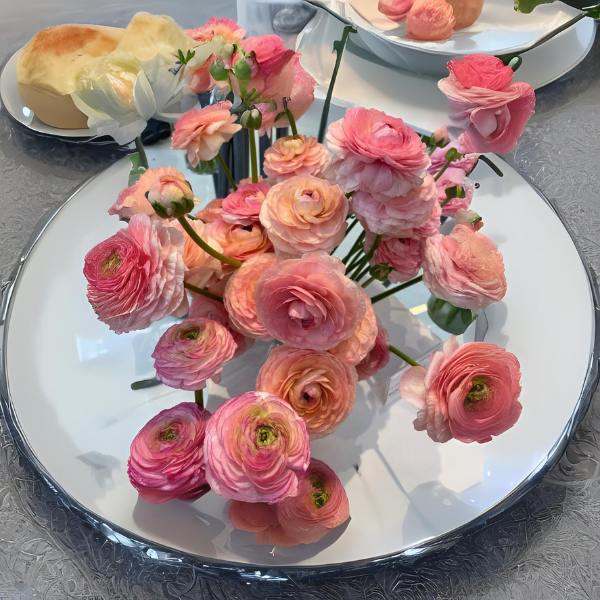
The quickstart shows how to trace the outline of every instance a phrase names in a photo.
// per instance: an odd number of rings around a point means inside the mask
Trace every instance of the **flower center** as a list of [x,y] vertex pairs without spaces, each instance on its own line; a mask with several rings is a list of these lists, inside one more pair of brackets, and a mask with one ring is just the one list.
[[324,481],[320,477],[316,476],[310,480],[313,491],[311,491],[311,499],[314,506],[318,509],[322,508],[329,500],[330,496],[326,491]]
[[111,255],[103,262],[101,266],[102,272],[105,277],[109,277],[115,274],[118,270],[121,264],[121,260],[119,255],[116,249],[113,249]]
[[177,434],[175,430],[173,429],[167,429],[162,431],[161,431],[159,435],[159,440],[164,442],[165,441],[170,441],[176,438]]
[[252,232],[253,230],[253,226],[251,225],[245,225],[247,226],[242,226],[241,229],[245,230],[243,231]]
[[196,328],[189,329],[180,333],[180,339],[194,340],[198,338],[201,332],[200,328],[196,326]]
[[477,405],[482,401],[484,401],[488,398],[490,390],[485,378],[481,377],[476,377],[471,380],[472,386],[463,403],[465,410],[477,410],[478,406]]
[[256,442],[258,446],[267,446],[277,439],[277,436],[272,427],[266,426],[262,426],[257,429],[256,434]]
[[311,383],[303,388],[301,398],[308,404],[314,402],[320,398],[321,394],[321,386],[317,383]]

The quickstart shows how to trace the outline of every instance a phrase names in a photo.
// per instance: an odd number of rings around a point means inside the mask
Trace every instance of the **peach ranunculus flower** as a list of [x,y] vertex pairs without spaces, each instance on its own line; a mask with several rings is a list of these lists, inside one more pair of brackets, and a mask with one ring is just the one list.
[[205,207],[198,211],[196,213],[194,216],[205,223],[211,223],[221,218],[222,212],[223,198],[217,198],[210,201]]
[[202,42],[207,42],[218,36],[223,38],[224,43],[229,44],[234,44],[242,40],[247,32],[236,22],[228,18],[211,17],[204,25],[193,29],[185,29],[184,32],[195,41]]
[[184,237],[172,227],[163,226],[162,222],[143,214],[136,214],[131,217],[128,227],[120,230],[113,236],[97,245],[87,253],[83,272],[87,280],[87,297],[98,318],[117,333],[121,333],[144,329],[152,323],[177,312],[184,302]]
[[364,297],[366,309],[364,317],[358,324],[350,336],[340,342],[334,347],[327,351],[336,356],[343,361],[352,365],[356,365],[362,361],[372,349],[375,343],[378,331],[376,317],[372,304],[368,295],[358,286]]
[[132,442],[128,464],[128,474],[130,481],[144,500],[156,504],[166,502],[175,498],[194,501],[211,490],[205,476],[205,462],[203,449],[206,426],[210,416],[209,412],[193,402],[184,402],[162,411],[148,422],[139,432]]
[[[399,283],[407,281],[416,277],[421,267],[423,259],[423,243],[421,239],[417,238],[394,238],[383,236],[370,261],[371,265],[383,264],[387,263],[393,270],[389,274],[388,278],[391,283]],[[371,247],[375,238],[374,234],[367,233],[364,246],[366,253]]]
[[194,195],[191,186],[182,173],[176,169],[171,172],[160,175],[154,180],[148,191],[147,199],[157,214],[163,218],[169,218],[181,216],[190,213],[199,201]]
[[365,315],[366,307],[365,299],[356,283],[345,276],[343,262],[320,251],[304,255],[299,259],[283,260],[265,270],[257,283],[255,294],[258,318],[272,337],[292,347],[328,350],[351,335]]
[[285,346],[279,346],[271,349],[268,357],[259,372],[256,383],[257,390],[268,392],[282,398],[289,403],[296,412],[306,420],[306,426],[311,439],[318,439],[333,433],[352,411],[356,395],[357,374],[355,368],[329,353],[315,350],[293,348]]
[[358,190],[364,193],[369,193],[382,202],[405,195],[412,189],[421,185],[425,178],[431,160],[425,151],[427,147],[421,140],[418,134],[401,120],[374,109],[350,108],[344,118],[331,124],[327,134],[328,146],[334,157],[324,172],[324,176],[341,187],[345,193]]
[[414,0],[379,0],[378,5],[378,10],[392,21],[400,21],[406,17],[412,6]]
[[454,31],[455,21],[452,6],[445,0],[415,0],[406,18],[406,27],[407,37],[414,40],[423,41],[444,41],[450,39]]
[[266,174],[273,183],[279,183],[296,175],[311,176],[317,176],[329,162],[330,156],[327,148],[314,137],[299,134],[286,136],[278,139],[265,151],[264,160],[264,170]]
[[267,182],[240,184],[237,190],[232,192],[222,200],[221,217],[225,222],[244,225],[252,225],[259,222],[259,218],[260,210],[270,186]]
[[219,495],[228,499],[273,504],[298,494],[300,484],[309,466],[310,452],[309,438],[305,422],[283,399],[267,393],[250,391],[229,400],[220,406],[209,421],[205,439],[204,451],[206,458],[206,477],[213,490]]
[[[473,182],[467,177],[465,171],[459,168],[448,167],[436,182],[438,194],[438,200],[442,208],[442,214],[445,216],[452,216],[460,209],[467,210],[470,206],[474,193],[475,186]],[[455,197],[448,200],[446,189],[456,187],[462,189],[463,197]]]
[[217,242],[222,247],[224,255],[237,260],[243,262],[251,258],[272,250],[272,245],[266,232],[260,223],[254,223],[250,225],[230,224],[221,218],[212,222],[206,229],[206,234]]
[[338,185],[331,184],[326,180],[311,176],[296,176],[273,186],[269,191],[261,209],[260,220],[265,228],[276,251],[289,256],[298,256],[308,252],[321,250],[330,253],[343,241],[347,225],[346,221],[349,207],[348,200]]
[[513,427],[521,414],[522,406],[518,400],[521,392],[521,375],[519,362],[514,355],[494,344],[478,342],[465,343],[461,347],[452,335],[445,343],[441,352],[432,353],[429,368],[411,367],[403,375],[400,381],[400,395],[419,411],[413,425],[417,431],[426,430],[430,438],[437,442],[446,442],[452,438],[467,443],[475,442],[484,443]]
[[219,383],[224,363],[233,358],[237,347],[229,330],[219,322],[206,318],[194,317],[172,326],[166,330],[159,340],[152,355],[155,360],[155,367],[158,379],[170,387],[191,391],[195,391],[205,388],[207,379],[212,379],[215,383]]
[[365,380],[374,375],[388,364],[390,356],[389,345],[389,336],[387,331],[377,316],[377,334],[375,343],[372,349],[362,361],[356,365],[359,381]]
[[496,57],[483,54],[473,54],[461,59],[453,59],[448,62],[449,77],[439,81],[438,86],[447,97],[450,103],[451,111],[450,117],[460,127],[464,129],[458,140],[458,148],[461,153],[472,153],[493,152],[503,154],[508,152],[514,148],[534,110],[535,104],[535,93],[531,86],[523,82],[512,82],[513,70]]
[[426,174],[423,183],[419,186],[412,189],[404,196],[390,199],[385,202],[380,202],[374,195],[361,191],[356,192],[352,197],[352,209],[363,226],[370,231],[376,234],[392,236],[398,236],[401,231],[418,227],[422,225],[430,219],[432,209],[437,200],[437,191],[434,179],[431,175]]
[[229,112],[232,106],[230,101],[224,100],[200,109],[193,109],[183,114],[178,120],[175,125],[171,146],[172,149],[183,149],[187,151],[187,157],[191,166],[195,167],[202,161],[207,161],[216,157],[223,143],[228,141],[243,127],[235,122],[237,117]]
[[502,256],[494,242],[486,236],[465,224],[457,224],[449,236],[438,235],[426,239],[423,266],[424,271],[423,282],[435,297],[445,300],[457,307],[471,310],[475,314],[493,302],[500,302],[505,295],[507,287]]
[[254,533],[258,544],[290,546],[317,542],[332,530],[346,522],[350,517],[349,504],[347,495],[337,475],[322,461],[311,459],[307,473],[301,484],[298,495],[286,499],[276,505],[232,501],[229,510],[229,516],[234,526],[238,529]]
[[255,289],[258,281],[266,269],[281,260],[272,253],[267,253],[251,258],[242,264],[242,266],[234,271],[228,281],[223,295],[224,305],[229,315],[231,327],[247,337],[269,341],[273,339],[258,319],[255,297]]

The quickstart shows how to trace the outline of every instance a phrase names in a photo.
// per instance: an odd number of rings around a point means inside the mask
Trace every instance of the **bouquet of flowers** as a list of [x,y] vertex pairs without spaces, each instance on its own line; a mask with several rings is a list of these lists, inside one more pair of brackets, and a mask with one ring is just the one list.
[[[128,476],[142,498],[156,504],[178,498],[194,501],[210,491],[230,500],[229,515],[234,527],[255,533],[258,544],[311,544],[350,519],[349,501],[340,480],[326,464],[311,457],[310,441],[332,434],[352,413],[358,381],[370,378],[394,358],[409,364],[400,381],[400,395],[418,410],[413,426],[436,442],[484,443],[514,426],[520,415],[520,367],[516,356],[493,344],[474,342],[461,345],[452,335],[424,368],[394,345],[394,331],[386,331],[375,312],[378,301],[422,280],[432,293],[427,309],[436,323],[453,334],[462,333],[485,307],[504,298],[507,287],[502,256],[495,243],[482,232],[483,218],[469,209],[477,186],[467,177],[484,151],[508,152],[516,143],[534,109],[535,97],[529,85],[513,81],[514,69],[493,56],[474,55],[448,63],[449,75],[438,84],[450,101],[451,117],[459,133],[452,139],[446,127],[424,137],[400,120],[377,110],[353,108],[327,129],[327,142],[297,132],[296,122],[312,104],[315,81],[301,68],[299,56],[274,35],[244,38],[245,31],[228,19],[211,19],[206,25],[186,32],[190,45],[177,54],[186,93],[213,90],[214,103],[188,111],[175,123],[171,148],[185,151],[191,167],[218,160],[230,182],[231,192],[196,211],[199,202],[184,174],[172,166],[149,169],[140,143],[128,184],[108,211],[127,224],[84,257],[89,301],[99,319],[118,335],[142,329],[172,314],[180,319],[161,336],[154,351],[156,378],[166,386],[194,392],[196,399],[160,412],[133,438]],[[203,391],[209,379],[219,383],[224,363],[239,359],[258,340],[274,342],[256,381],[248,381],[248,391],[221,404],[211,415],[204,407]],[[219,149],[244,128],[249,133],[251,178],[235,182]],[[260,176],[256,136],[268,135],[274,125],[291,127],[291,134],[276,140],[264,154],[264,177]],[[346,235],[363,229],[345,256],[335,255]],[[370,298],[365,288],[377,279],[388,289]],[[441,220],[449,217],[457,221],[449,236],[440,232]]]

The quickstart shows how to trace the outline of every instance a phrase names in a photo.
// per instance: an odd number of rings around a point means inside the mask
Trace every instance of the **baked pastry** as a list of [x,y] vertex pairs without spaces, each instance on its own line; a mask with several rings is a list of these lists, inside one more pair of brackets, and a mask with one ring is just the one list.
[[449,39],[453,34],[455,23],[452,6],[445,0],[415,0],[406,18],[406,24],[407,36],[411,39],[419,41],[443,41]]

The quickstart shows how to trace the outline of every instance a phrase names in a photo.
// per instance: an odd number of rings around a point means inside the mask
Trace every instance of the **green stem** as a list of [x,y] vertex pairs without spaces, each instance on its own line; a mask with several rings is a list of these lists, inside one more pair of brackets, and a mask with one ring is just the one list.
[[222,303],[223,302],[223,298],[205,289],[202,289],[187,282],[184,282],[184,286],[187,290],[212,299],[218,301]]
[[364,288],[368,287],[375,279],[376,278],[372,276],[363,283],[361,287]]
[[434,180],[434,181],[438,181],[439,179],[442,175],[447,169],[450,165],[452,161],[450,160],[446,160],[446,162],[440,171],[435,175]]
[[195,390],[194,393],[195,397],[195,401],[200,407],[204,408],[203,388],[199,390]]
[[371,265],[367,264],[366,266],[359,274],[355,279],[358,282],[370,271]]
[[344,28],[341,40],[335,41],[333,45],[334,49],[337,53],[336,60],[323,108],[318,135],[318,140],[321,144],[324,139],[327,126],[328,117],[333,91],[337,76],[341,63],[343,52],[350,33],[356,33],[357,31],[352,25],[348,25]]
[[407,363],[412,366],[422,366],[422,365],[401,351],[390,344],[388,347],[390,351],[391,352],[403,360]]
[[356,217],[352,217],[354,218],[353,222],[349,225],[347,229],[344,237],[346,237],[355,226],[358,222],[357,218]]
[[137,390],[150,388],[161,384],[162,382],[157,379],[156,377],[153,378],[137,381],[131,384],[131,389],[135,391]]
[[203,240],[198,235],[188,222],[185,216],[177,218],[182,227],[194,242],[208,254],[221,261],[237,268],[241,266],[241,262],[222,254],[214,249]]
[[413,285],[423,280],[423,275],[404,283],[394,287],[389,288],[385,291],[371,298],[372,305],[373,304],[394,294]]
[[342,259],[342,263],[347,264],[355,253],[359,251],[365,236],[364,230],[359,236],[352,247],[348,254]]
[[286,112],[292,133],[293,136],[297,136],[298,132],[296,122],[292,113],[289,107],[286,111]]
[[355,268],[350,278],[352,279],[356,278],[353,276],[360,273],[363,268],[373,256],[382,238],[382,234],[377,234],[375,239],[369,251],[365,255]]
[[222,155],[218,152],[217,158],[234,192],[237,190],[237,186],[230,170],[225,160]]
[[146,153],[140,136],[135,138],[135,145],[140,157],[140,163],[146,170],[149,166]]
[[480,160],[486,163],[499,177],[503,177],[503,173],[491,160],[486,156],[482,154],[483,155],[480,155],[478,160]]
[[255,130],[249,129],[249,139],[250,149],[251,163],[252,183],[258,183],[258,161],[256,143],[256,135]]

